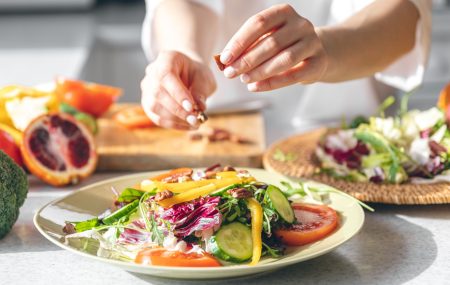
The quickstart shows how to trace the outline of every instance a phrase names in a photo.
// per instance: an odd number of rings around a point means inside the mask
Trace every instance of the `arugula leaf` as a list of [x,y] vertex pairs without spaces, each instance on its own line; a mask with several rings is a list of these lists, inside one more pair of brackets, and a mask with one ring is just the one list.
[[118,202],[122,202],[129,203],[139,199],[143,196],[145,192],[137,189],[131,188],[126,188],[120,195],[117,200]]
[[66,222],[74,225],[76,232],[81,232],[89,230],[95,227],[100,225],[100,222],[98,218],[96,217],[85,221],[75,222]]
[[273,157],[274,160],[282,162],[287,162],[295,160],[298,157],[294,154],[292,153],[284,153],[281,149],[277,148],[275,151],[275,152],[272,157]]
[[158,243],[161,247],[162,245],[164,240],[164,236],[162,232],[158,227],[157,223],[153,215],[152,216],[151,214],[149,219],[151,224],[151,237],[152,241]]
[[272,257],[276,258],[281,257],[283,253],[282,250],[274,247],[269,246],[269,245],[264,242],[262,243],[263,247],[263,254],[261,255],[270,255]]
[[139,201],[139,206],[138,206],[140,214],[145,224],[146,230],[151,232],[151,237],[152,241],[157,243],[161,246],[163,244],[164,236],[161,230],[158,229],[158,225],[155,219],[153,214],[149,212],[149,206],[146,202],[146,201],[150,196],[154,195],[153,191],[149,192],[147,192],[143,195]]
[[151,192],[146,192],[141,198],[139,202],[139,210],[141,217],[144,221],[146,228],[147,231],[151,231],[152,225],[148,217],[148,206],[145,202],[149,197],[150,196],[152,195]]
[[231,196],[222,196],[221,202],[219,206],[218,205],[218,209],[221,213],[224,221],[231,222],[235,220],[240,220],[245,219],[246,222],[248,218],[246,218],[248,210],[246,205],[243,199],[235,198]]

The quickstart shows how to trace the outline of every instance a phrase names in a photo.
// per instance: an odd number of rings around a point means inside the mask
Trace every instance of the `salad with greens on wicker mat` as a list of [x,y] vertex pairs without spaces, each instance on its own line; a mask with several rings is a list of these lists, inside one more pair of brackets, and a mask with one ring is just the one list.
[[395,102],[392,96],[384,101],[379,110],[379,116],[367,118],[363,117],[358,117],[352,121],[350,125],[345,125],[337,129],[330,129],[320,140],[315,152],[316,156],[320,162],[321,172],[343,179],[360,182],[389,183],[396,184],[415,181],[449,180],[444,177],[450,174],[450,135],[448,110],[446,102],[447,94],[442,93],[437,106],[424,111],[414,110],[408,111],[406,107],[409,95],[405,95],[402,100],[400,110],[397,115],[388,117],[384,115],[384,110]]

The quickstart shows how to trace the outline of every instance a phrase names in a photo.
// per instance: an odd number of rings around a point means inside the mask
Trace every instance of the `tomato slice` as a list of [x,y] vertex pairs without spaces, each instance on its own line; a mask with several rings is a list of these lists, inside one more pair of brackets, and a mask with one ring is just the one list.
[[311,243],[323,239],[334,231],[338,224],[338,216],[335,210],[327,206],[302,203],[293,203],[292,206],[296,217],[297,223],[288,228],[284,228],[280,229],[275,232],[276,236],[281,239],[284,244],[294,246],[299,246]]
[[60,101],[67,103],[82,112],[88,113],[96,117],[98,117],[105,113],[109,108],[118,98],[122,93],[122,89],[110,86],[93,83],[91,83],[75,80],[67,79],[63,77],[58,77],[56,80],[56,92]]
[[23,162],[21,152],[19,147],[16,143],[13,137],[8,133],[2,130],[0,130],[0,150],[4,151],[7,155],[13,159],[19,166],[23,167]]
[[165,249],[161,248],[148,248],[140,251],[137,255],[135,259],[135,263],[146,265],[169,266],[194,267],[217,267],[221,265],[214,257],[207,253],[202,254],[194,253],[185,253],[177,251],[169,251]]
[[190,168],[177,168],[156,176],[150,178],[150,180],[155,181],[161,181],[171,183],[169,182],[174,182],[174,180],[176,180],[180,177],[188,176],[192,175],[194,169]]
[[154,127],[155,125],[145,113],[142,107],[138,106],[130,106],[123,109],[114,114],[113,119],[120,124],[130,129]]

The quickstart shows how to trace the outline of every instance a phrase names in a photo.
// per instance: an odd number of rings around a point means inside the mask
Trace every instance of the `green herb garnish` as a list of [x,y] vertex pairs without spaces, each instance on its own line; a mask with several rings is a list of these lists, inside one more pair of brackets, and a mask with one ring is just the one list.
[[68,223],[73,224],[76,231],[77,232],[81,232],[85,231],[90,230],[100,225],[100,222],[98,218],[96,217],[85,221],[77,222],[65,222]]
[[143,196],[145,192],[137,189],[131,188],[127,188],[123,191],[122,191],[117,200],[118,202],[122,202],[129,203],[139,199]]
[[395,99],[394,96],[389,96],[381,103],[377,110],[377,114],[378,113],[380,117],[385,118],[385,112],[389,107],[395,103]]
[[294,161],[297,157],[295,154],[288,152],[290,153],[284,153],[281,149],[277,148],[275,151],[275,152],[272,157],[273,157],[273,159],[277,161],[284,162]]
[[289,197],[294,195],[298,195],[302,198],[309,197],[317,201],[322,202],[328,198],[330,193],[334,193],[345,196],[353,200],[364,208],[374,213],[374,209],[368,205],[348,194],[344,192],[338,190],[330,186],[326,185],[318,186],[320,185],[314,186],[308,185],[308,182],[298,182],[299,187],[294,187],[288,182],[284,181],[280,183],[286,188],[282,191]]

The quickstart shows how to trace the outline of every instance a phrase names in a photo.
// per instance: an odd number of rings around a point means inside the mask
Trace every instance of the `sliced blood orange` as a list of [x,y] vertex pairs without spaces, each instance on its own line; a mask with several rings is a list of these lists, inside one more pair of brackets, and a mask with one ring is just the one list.
[[59,186],[76,183],[80,180],[90,175],[95,169],[97,161],[97,156],[94,143],[94,139],[90,131],[81,123],[75,120],[71,115],[60,113],[42,115],[30,123],[24,132],[21,150],[26,165],[30,171],[32,173],[44,181],[55,186]]

